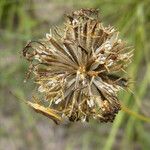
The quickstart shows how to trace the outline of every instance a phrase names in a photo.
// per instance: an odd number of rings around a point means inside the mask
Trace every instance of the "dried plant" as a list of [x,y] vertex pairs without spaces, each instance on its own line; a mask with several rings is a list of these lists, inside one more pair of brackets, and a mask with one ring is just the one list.
[[[131,62],[132,52],[128,46],[118,37],[118,33],[112,26],[104,27],[98,16],[98,10],[92,9],[81,9],[81,10],[72,12],[72,14],[68,16],[62,32],[59,28],[54,29],[55,33],[46,34],[46,38],[36,41],[32,41],[27,44],[23,51],[24,57],[30,62],[29,73],[33,73],[34,79],[38,86],[38,91],[42,97],[41,100],[43,103],[40,107],[50,109],[62,119],[68,119],[71,121],[87,121],[90,119],[95,119],[104,122],[113,121],[116,115],[121,108],[121,106],[117,96],[118,91],[125,89],[128,85],[128,79],[121,76],[125,73],[126,74],[125,70],[129,63]],[[52,119],[55,120],[53,115]],[[40,111],[40,113],[46,114]]]

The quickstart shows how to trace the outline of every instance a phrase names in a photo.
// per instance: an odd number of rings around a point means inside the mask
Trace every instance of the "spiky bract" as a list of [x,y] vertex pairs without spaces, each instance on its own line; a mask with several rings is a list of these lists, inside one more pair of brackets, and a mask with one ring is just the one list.
[[64,26],[64,30],[63,32],[56,29],[52,36],[52,33],[46,34],[46,38],[36,41],[29,42],[23,52],[24,56],[31,62],[31,66],[30,71],[34,73],[35,80],[39,87],[38,90],[43,96],[42,101],[49,101],[49,107],[58,111],[62,118],[67,118],[71,121],[87,121],[92,118],[106,122],[114,120],[115,116],[121,108],[120,103],[117,97],[117,92],[121,89],[126,87],[128,80],[120,76],[120,75],[131,61],[132,53],[123,41],[118,38],[118,33],[112,26],[104,27],[101,21],[98,20],[98,11],[91,9],[83,9],[74,12],[70,15],[67,15],[67,20]]

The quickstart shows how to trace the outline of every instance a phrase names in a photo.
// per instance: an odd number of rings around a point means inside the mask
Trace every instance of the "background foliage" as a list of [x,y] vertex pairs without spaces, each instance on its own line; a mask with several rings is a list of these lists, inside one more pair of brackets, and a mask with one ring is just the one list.
[[56,25],[59,26],[64,19],[63,14],[79,8],[100,8],[100,17],[103,21],[105,25],[114,25],[120,32],[121,37],[127,41],[131,45],[135,46],[133,62],[128,69],[129,75],[135,82],[131,88],[134,93],[126,92],[120,93],[120,99],[124,105],[128,106],[128,108],[134,111],[150,117],[150,102],[149,104],[150,95],[148,91],[150,90],[150,31],[150,2],[147,0],[91,0],[11,0],[0,0],[0,149],[5,150],[9,149],[13,150],[22,149],[20,150],[33,149],[47,149],[51,150],[55,149],[74,150],[109,150],[113,149],[148,150],[150,149],[150,124],[140,120],[133,115],[130,115],[122,111],[118,114],[113,124],[101,124],[94,122],[87,124],[76,123],[74,124],[57,126],[50,120],[35,113],[11,94],[11,92],[15,93],[19,97],[25,99],[30,98],[34,85],[29,82],[25,84],[23,82],[27,68],[27,64],[22,57],[22,50],[28,40],[42,38],[46,32],[49,32],[49,28]]

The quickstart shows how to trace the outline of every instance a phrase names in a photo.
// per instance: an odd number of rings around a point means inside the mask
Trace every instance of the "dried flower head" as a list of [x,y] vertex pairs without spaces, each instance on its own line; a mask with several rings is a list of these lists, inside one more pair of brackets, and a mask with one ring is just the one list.
[[[95,119],[104,122],[113,121],[116,115],[121,108],[119,101],[117,97],[117,92],[122,89],[127,87],[128,83],[128,80],[120,75],[125,72],[125,69],[131,61],[132,52],[121,39],[118,38],[118,33],[112,26],[104,27],[101,21],[98,20],[98,10],[92,9],[82,9],[78,11],[74,11],[71,15],[67,15],[67,20],[64,26],[64,30],[63,32],[56,28],[54,34],[50,33],[46,34],[46,38],[36,41],[32,41],[27,44],[23,51],[24,57],[31,63],[29,71],[33,73],[34,78],[38,86],[38,90],[41,94],[43,103],[48,102],[48,107],[54,110],[62,119],[67,118],[71,121],[87,121],[90,119]],[[42,107],[46,107],[44,103]]]

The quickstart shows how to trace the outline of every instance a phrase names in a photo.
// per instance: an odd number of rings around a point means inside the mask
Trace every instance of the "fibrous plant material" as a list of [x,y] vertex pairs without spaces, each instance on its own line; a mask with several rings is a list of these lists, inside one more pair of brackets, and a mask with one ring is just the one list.
[[[58,28],[55,29],[53,35],[51,32],[46,34],[46,38],[36,41],[32,41],[27,44],[24,49],[23,52],[24,57],[30,62],[29,73],[33,73],[34,79],[38,86],[38,92],[42,97],[41,99],[42,103],[41,107],[52,109],[55,114],[59,116],[62,120],[67,119],[71,121],[89,121],[89,119],[95,119],[104,122],[112,122],[118,112],[121,108],[120,103],[117,97],[117,93],[128,86],[128,79],[123,77],[122,74],[126,74],[125,70],[129,63],[131,62],[132,52],[128,46],[118,37],[118,33],[112,26],[104,27],[98,16],[98,10],[92,9],[81,9],[81,10],[72,12],[72,15],[67,15],[67,19],[62,30]],[[53,119],[55,115],[51,117]]]

